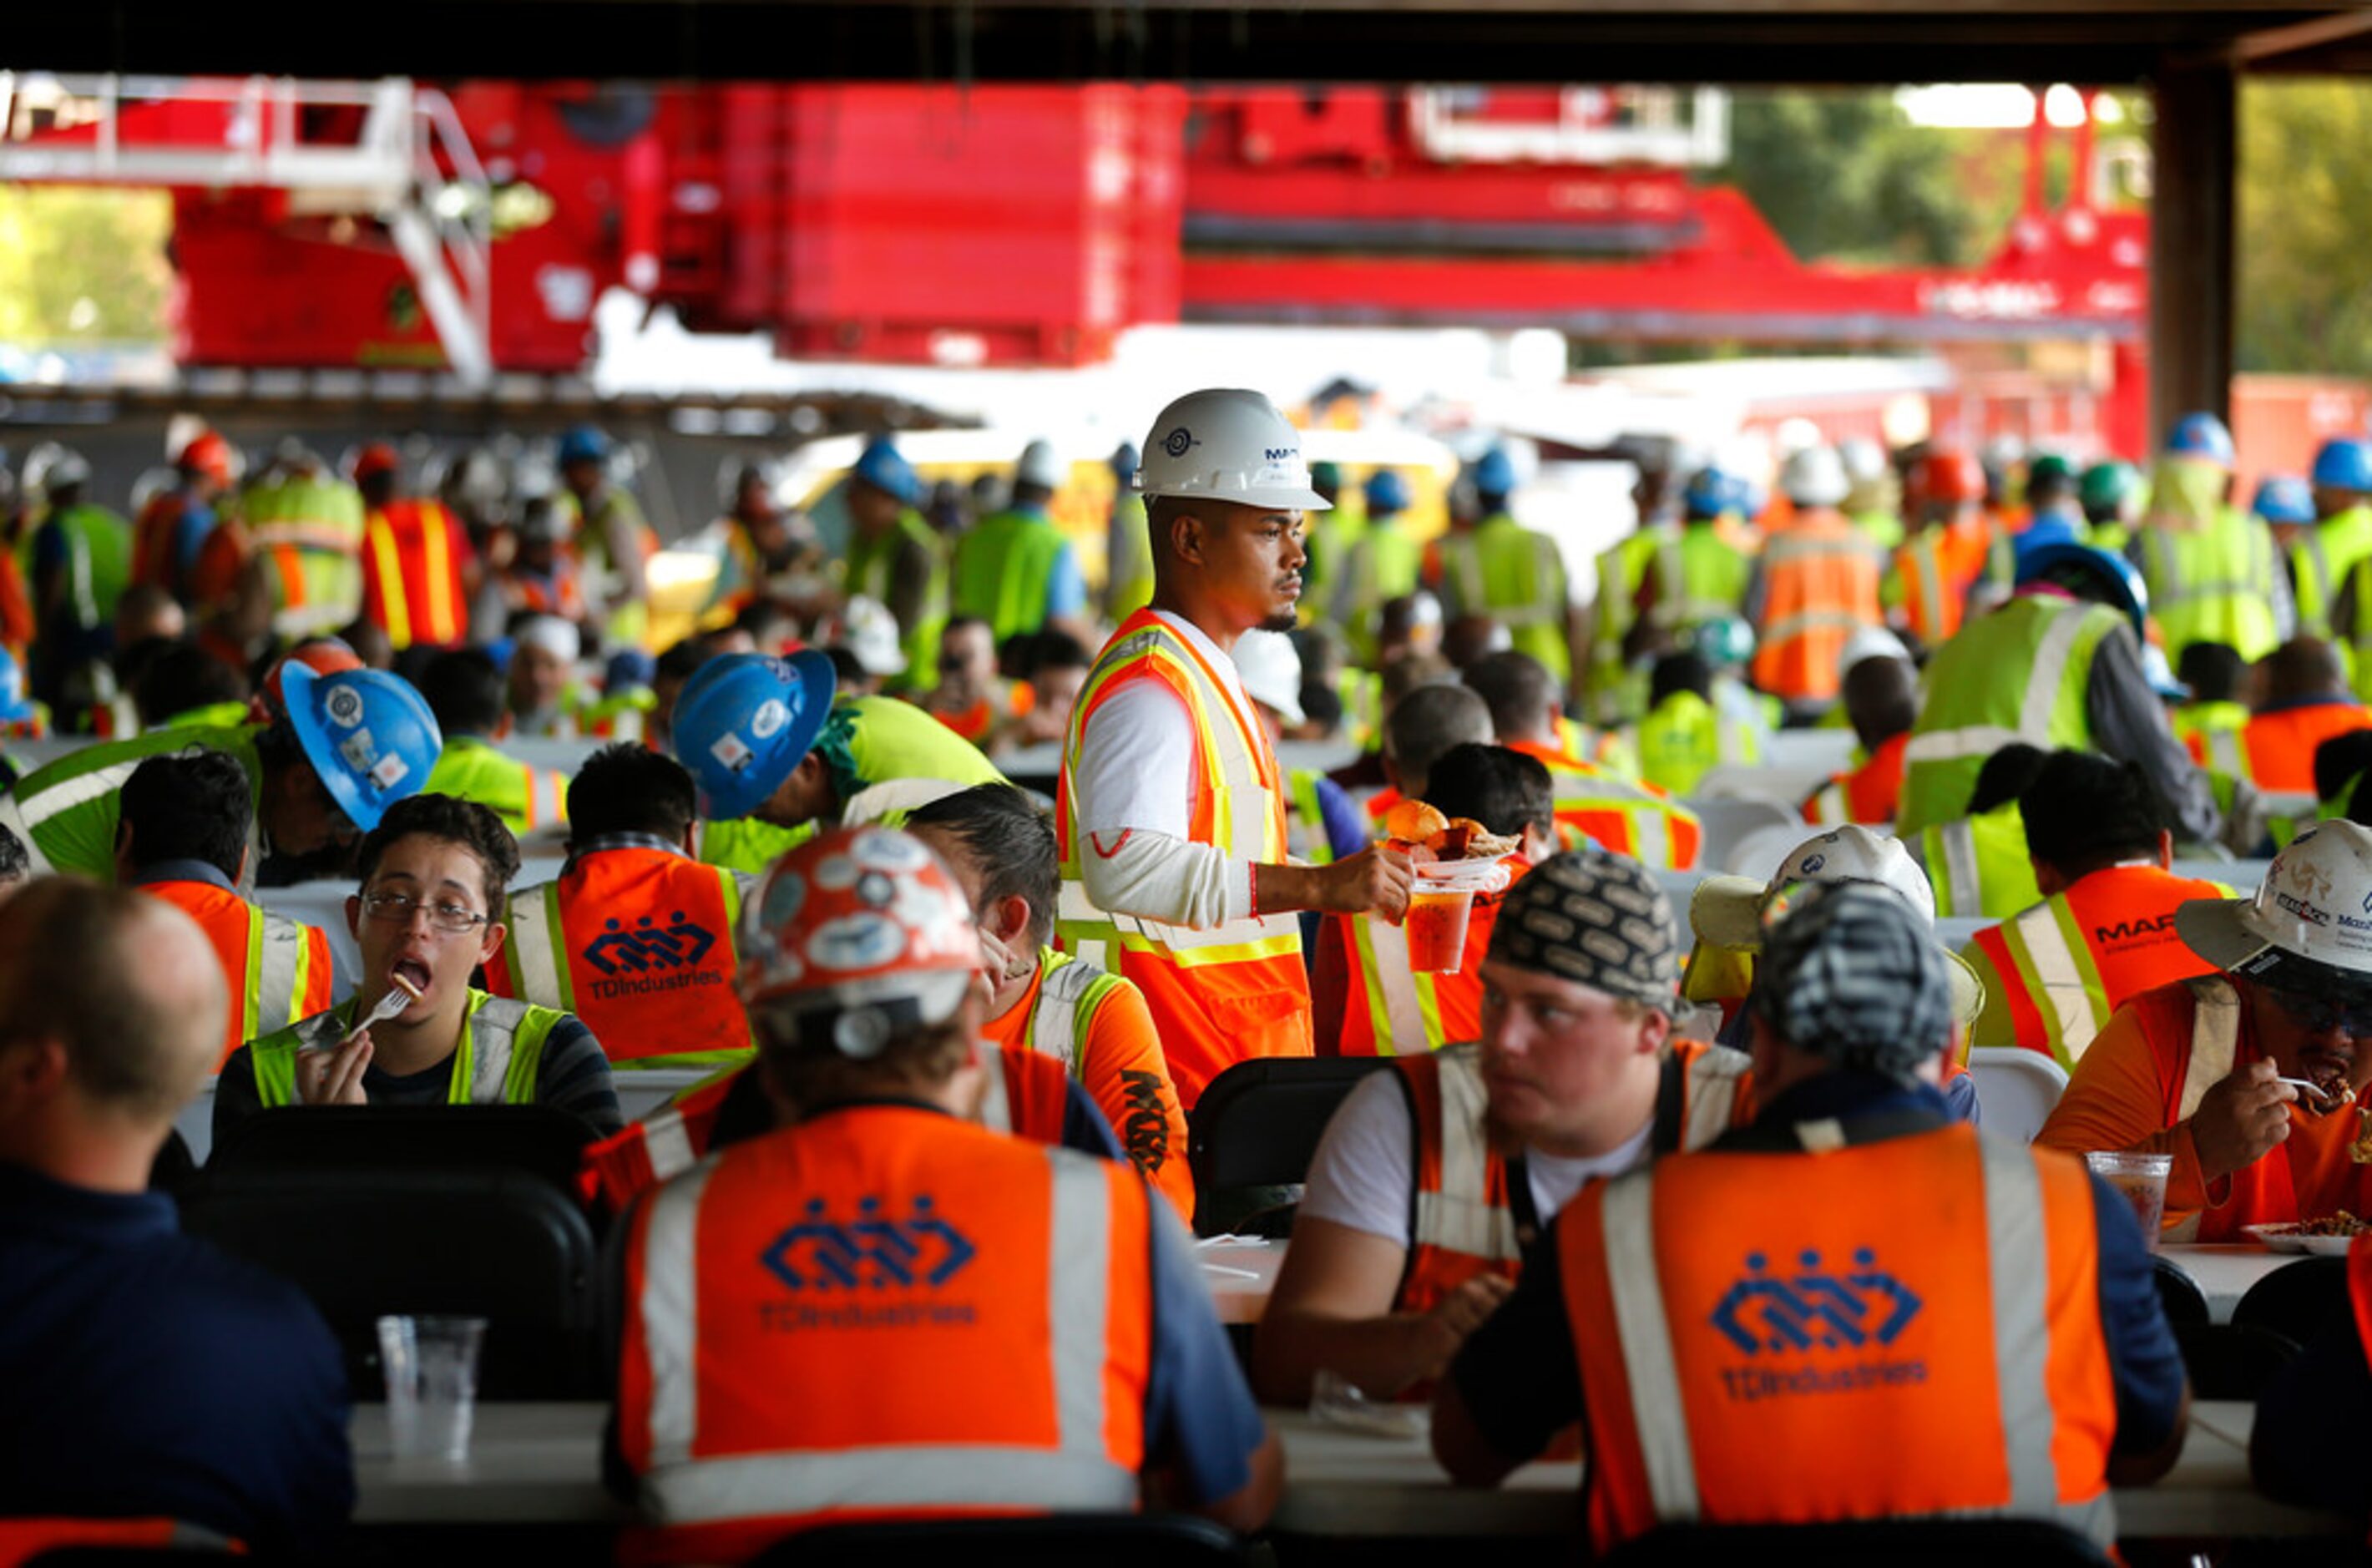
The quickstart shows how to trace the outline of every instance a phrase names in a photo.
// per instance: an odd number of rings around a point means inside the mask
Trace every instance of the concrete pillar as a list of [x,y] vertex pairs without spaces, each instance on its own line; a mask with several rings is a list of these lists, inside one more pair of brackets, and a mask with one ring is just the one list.
[[2151,275],[2151,446],[2155,446],[2174,418],[2192,410],[2209,410],[2227,419],[2234,352],[2234,219],[2237,157],[2236,73],[2228,61],[2168,57],[2156,74]]

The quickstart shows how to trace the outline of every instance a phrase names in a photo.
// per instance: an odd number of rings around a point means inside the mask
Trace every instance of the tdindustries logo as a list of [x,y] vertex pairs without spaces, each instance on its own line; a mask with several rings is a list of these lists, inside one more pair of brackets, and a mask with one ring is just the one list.
[[1724,1295],[1708,1321],[1748,1362],[1721,1371],[1727,1396],[1741,1401],[1816,1394],[1851,1394],[1926,1380],[1925,1361],[1886,1353],[1923,1310],[1924,1301],[1896,1276],[1879,1268],[1873,1249],[1855,1249],[1848,1269],[1829,1269],[1818,1250],[1800,1251],[1794,1272],[1775,1272],[1766,1253],[1748,1253],[1742,1274]]
[[821,1197],[808,1200],[801,1216],[764,1249],[759,1260],[790,1293],[791,1300],[761,1304],[762,1327],[782,1331],[820,1328],[851,1329],[967,1324],[974,1320],[974,1307],[939,1295],[978,1255],[972,1242],[940,1213],[932,1196],[912,1198],[903,1215],[893,1215],[879,1197],[859,1199],[853,1214],[841,1215]]

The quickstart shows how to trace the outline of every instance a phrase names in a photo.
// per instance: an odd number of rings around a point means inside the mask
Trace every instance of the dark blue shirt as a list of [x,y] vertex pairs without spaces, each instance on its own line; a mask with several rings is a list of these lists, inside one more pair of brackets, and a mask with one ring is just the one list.
[[341,1530],[355,1499],[347,1433],[348,1398],[339,1345],[297,1288],[180,1233],[174,1203],[163,1195],[107,1193],[62,1184],[19,1167],[0,1164],[0,1515],[169,1518],[219,1532],[263,1552],[319,1550]]

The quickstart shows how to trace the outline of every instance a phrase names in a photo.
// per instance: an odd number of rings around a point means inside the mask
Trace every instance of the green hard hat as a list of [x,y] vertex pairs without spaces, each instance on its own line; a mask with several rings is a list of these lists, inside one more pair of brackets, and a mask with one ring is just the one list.
[[1329,494],[1339,492],[1343,483],[1339,465],[1331,461],[1320,460],[1309,465],[1311,488]]
[[2076,471],[2072,464],[2064,458],[2056,454],[2043,454],[2033,459],[2028,468],[2028,482],[2029,487],[2040,481],[2050,479],[2075,480]]
[[1756,639],[1750,627],[1741,617],[1727,616],[1710,620],[1696,628],[1692,639],[1693,649],[1716,668],[1741,667],[1753,656]]
[[2078,485],[2079,503],[2087,514],[2114,512],[2122,506],[2140,481],[2139,470],[2132,464],[2120,459],[2111,459],[2094,464],[2083,471]]

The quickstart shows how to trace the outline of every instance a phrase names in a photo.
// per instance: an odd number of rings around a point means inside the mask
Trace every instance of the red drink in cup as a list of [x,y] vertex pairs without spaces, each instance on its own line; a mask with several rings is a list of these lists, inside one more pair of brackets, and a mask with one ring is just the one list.
[[1413,892],[1403,923],[1412,972],[1455,973],[1459,970],[1471,909],[1473,891],[1435,891],[1420,887]]

